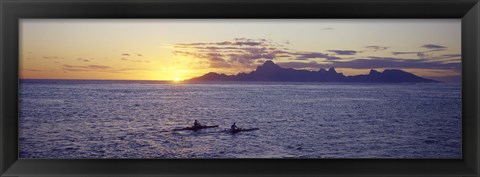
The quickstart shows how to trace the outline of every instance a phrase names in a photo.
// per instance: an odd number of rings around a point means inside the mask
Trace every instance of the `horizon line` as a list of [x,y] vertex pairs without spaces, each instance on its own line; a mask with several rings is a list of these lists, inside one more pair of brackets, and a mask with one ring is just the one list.
[[[175,80],[146,80],[148,79],[142,80],[138,80],[120,79],[65,79],[51,78],[53,79],[45,78],[20,78],[17,80],[63,80],[80,81],[161,81],[172,82]],[[183,79],[182,81],[184,81]]]
[[[212,73],[229,76],[236,76],[240,74],[246,74],[254,72],[260,67],[266,65],[267,63],[271,63],[276,66],[283,69],[291,69],[299,71],[304,71],[317,72],[322,70],[326,71],[330,71],[332,68],[335,72],[335,73],[344,75],[345,74],[342,72],[338,72],[336,71],[337,67],[323,68],[318,68],[317,70],[299,69],[291,68],[287,68],[283,67],[271,60],[266,60],[261,64],[259,65],[254,69],[248,72],[241,72],[234,74],[230,74],[214,72],[209,72],[202,74],[198,76],[191,77],[187,79],[175,80],[176,79],[168,80],[149,80],[147,79],[143,80],[139,80],[117,79],[61,79],[53,78],[55,79],[41,78],[19,78],[19,80],[61,80],[84,81],[147,81],[170,82],[182,82],[189,81],[196,78],[204,76],[208,74]],[[402,69],[394,68],[380,68],[384,70],[380,72],[377,68],[369,68],[369,73],[354,75],[345,75],[347,77],[365,75],[369,75],[371,71],[375,71],[381,73],[385,72],[387,70],[397,70],[405,72],[410,73]],[[415,74],[414,75],[416,76],[438,81],[438,78],[461,77],[463,75],[455,76],[437,77],[419,76]],[[447,83],[458,83],[456,82],[446,82],[442,81],[442,82]]]

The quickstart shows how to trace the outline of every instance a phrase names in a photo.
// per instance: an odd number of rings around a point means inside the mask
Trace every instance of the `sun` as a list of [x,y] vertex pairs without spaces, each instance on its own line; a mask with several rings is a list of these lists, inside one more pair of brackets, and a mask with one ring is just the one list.
[[182,81],[181,80],[181,79],[177,77],[176,77],[172,80],[176,82]]

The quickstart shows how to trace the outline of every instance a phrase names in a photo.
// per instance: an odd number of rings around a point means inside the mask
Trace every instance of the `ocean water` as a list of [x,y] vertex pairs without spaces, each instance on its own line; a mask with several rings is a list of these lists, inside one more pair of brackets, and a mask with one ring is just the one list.
[[[19,123],[19,158],[461,158],[461,86],[449,84],[372,84],[302,83],[220,82],[187,84],[159,82],[119,81],[74,81],[22,80],[20,84]],[[191,126],[196,118],[205,125],[219,125],[219,128],[205,129],[198,131],[172,131],[173,129]],[[224,132],[235,121],[238,127],[249,128],[260,128],[260,130],[233,134]]]

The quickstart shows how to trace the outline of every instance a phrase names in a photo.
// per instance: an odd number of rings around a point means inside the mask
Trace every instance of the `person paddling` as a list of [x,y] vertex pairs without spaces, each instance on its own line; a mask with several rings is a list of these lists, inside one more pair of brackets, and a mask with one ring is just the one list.
[[238,129],[237,125],[236,127],[236,123],[235,121],[231,127],[231,130],[234,131]]
[[200,127],[202,125],[196,120],[195,119],[193,127]]

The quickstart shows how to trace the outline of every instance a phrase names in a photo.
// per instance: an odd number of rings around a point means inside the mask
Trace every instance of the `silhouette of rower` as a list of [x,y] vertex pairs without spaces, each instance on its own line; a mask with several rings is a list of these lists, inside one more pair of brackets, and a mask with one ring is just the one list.
[[231,126],[231,130],[236,130],[239,128],[236,126],[236,122],[234,122]]
[[196,120],[195,119],[194,124],[193,126],[196,127],[200,127],[202,125]]

